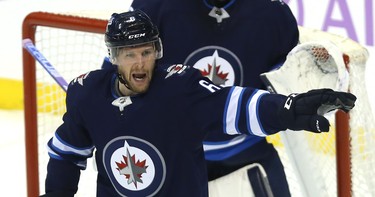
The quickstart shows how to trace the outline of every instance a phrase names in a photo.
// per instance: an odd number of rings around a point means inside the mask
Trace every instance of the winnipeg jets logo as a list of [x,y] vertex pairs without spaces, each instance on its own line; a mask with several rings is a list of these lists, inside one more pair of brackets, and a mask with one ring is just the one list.
[[83,82],[85,78],[86,79],[90,72],[88,72],[86,73],[81,75],[77,77],[73,80],[73,83],[77,83],[77,82],[82,86],[83,86]]
[[123,160],[120,162],[116,162],[117,167],[118,166],[117,170],[119,171],[120,175],[124,175],[124,176],[127,180],[128,185],[129,184],[134,184],[135,188],[137,188],[137,184],[138,182],[143,183],[142,179],[142,174],[147,172],[146,171],[147,167],[146,164],[146,160],[140,161],[138,159],[136,163],[136,160],[135,155],[131,155],[127,144],[125,144],[126,154],[126,156],[123,155]]
[[238,58],[235,54],[228,50],[222,47],[216,46],[206,46],[195,51],[188,56],[184,63],[186,65],[191,65],[201,71],[202,75],[208,77],[215,85],[219,85],[223,87],[236,85],[241,86],[242,84],[243,74],[242,65]]
[[113,101],[112,104],[114,106],[120,107],[118,108],[120,109],[118,110],[123,111],[125,107],[131,104],[132,104],[131,98],[127,96],[123,97],[120,97]]
[[221,66],[217,63],[219,60],[218,52],[216,51],[215,51],[212,57],[212,63],[207,63],[207,69],[205,69],[201,70],[202,75],[207,77],[216,85],[224,85],[226,80],[228,80],[227,75],[228,77],[229,72],[225,73],[223,73],[220,69]]
[[116,191],[122,196],[152,196],[156,194],[163,185],[166,174],[166,167],[164,159],[156,147],[149,142],[142,139],[131,136],[122,136],[114,139],[107,143],[103,151],[103,164],[108,175]]

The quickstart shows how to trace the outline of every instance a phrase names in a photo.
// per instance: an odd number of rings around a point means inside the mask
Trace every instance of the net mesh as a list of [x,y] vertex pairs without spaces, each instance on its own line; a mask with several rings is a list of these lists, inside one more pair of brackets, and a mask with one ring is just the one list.
[[[367,50],[355,42],[347,38],[315,30],[300,27],[301,45],[307,44],[305,49],[299,54],[295,51],[300,57],[296,58],[292,65],[301,64],[297,72],[290,68],[286,68],[281,75],[272,75],[268,76],[277,83],[275,89],[287,93],[298,91],[305,91],[310,88],[327,87],[343,91],[348,90],[357,96],[356,106],[350,113],[349,128],[350,126],[350,146],[351,156],[350,160],[351,166],[350,170],[352,185],[352,196],[374,196],[374,160],[375,148],[371,147],[374,140],[374,120],[373,113],[366,90],[365,77],[366,63],[368,56]],[[337,190],[336,155],[337,151],[335,142],[336,138],[335,118],[332,116],[328,116],[332,126],[330,133],[316,135],[307,133],[287,132],[282,138],[282,145],[278,149],[286,169],[289,183],[297,183],[290,186],[293,193],[301,192],[301,195],[310,196],[337,196]],[[326,45],[322,47],[312,45],[312,43],[326,42],[326,40],[338,47],[335,49]],[[293,81],[293,76],[299,77],[298,83],[291,84],[287,82]],[[305,58],[312,54],[313,58],[309,61],[299,61]],[[335,54],[338,48],[340,53]],[[289,147],[284,150],[289,143]],[[312,67],[307,65],[316,65]],[[321,48],[330,49],[325,50]]]
[[[99,34],[46,27],[37,27],[35,40],[36,46],[58,71],[64,78],[68,82],[74,78],[90,70],[99,69],[104,59],[107,55],[107,50],[104,44],[104,39],[103,35]],[[66,111],[65,104],[65,92],[54,81],[40,65],[37,65],[37,76],[38,130],[38,143],[40,191],[42,194],[44,191],[44,180],[46,176],[46,168],[49,157],[47,151],[46,144],[53,134],[56,129],[62,122],[62,114]],[[87,169],[82,172],[78,192],[76,196],[96,196],[96,175],[94,161],[89,159]]]
[[[326,39],[333,41],[342,51],[342,52],[348,56],[344,58],[348,63],[349,79],[349,91],[357,96],[356,106],[350,112],[350,121],[349,119],[350,131],[351,170],[352,182],[352,196],[375,196],[375,173],[374,169],[375,161],[375,147],[373,147],[375,135],[375,120],[367,92],[367,85],[365,80],[366,64],[368,57],[368,53],[366,49],[352,40],[332,34],[328,35],[324,35]],[[305,40],[315,40],[325,33],[323,32],[304,28],[300,29],[302,34],[306,35]]]

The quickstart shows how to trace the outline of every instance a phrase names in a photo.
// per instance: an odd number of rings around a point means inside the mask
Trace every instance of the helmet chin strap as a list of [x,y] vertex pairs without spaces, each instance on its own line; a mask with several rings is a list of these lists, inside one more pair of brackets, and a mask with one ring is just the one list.
[[124,85],[126,85],[124,86],[130,90],[132,89],[128,86],[128,85],[126,81],[125,81],[120,73],[117,73],[117,75],[119,82],[123,84]]
[[[117,77],[120,83],[122,83],[126,88],[135,93],[137,92],[133,90],[132,89],[128,84],[128,83],[118,71],[117,73]],[[153,71],[154,72],[156,67],[156,65]],[[121,95],[122,94],[120,90],[118,91],[120,91]],[[157,65],[156,61],[155,64]],[[118,90],[119,88],[118,86]]]

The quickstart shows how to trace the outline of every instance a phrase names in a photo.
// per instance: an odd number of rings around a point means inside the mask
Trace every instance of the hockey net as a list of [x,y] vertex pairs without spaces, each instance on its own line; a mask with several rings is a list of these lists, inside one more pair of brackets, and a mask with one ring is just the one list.
[[[313,134],[301,131],[302,139],[292,147],[301,151],[292,158],[288,157],[288,150],[278,134],[270,138],[277,148],[284,164],[292,196],[312,196],[311,190],[315,190],[315,196],[336,196],[340,194],[345,194],[339,196],[375,196],[375,181],[374,132],[374,123],[371,110],[366,91],[365,76],[365,68],[368,52],[356,43],[348,39],[318,31],[301,28],[301,42],[311,41],[315,38],[330,40],[337,44],[350,59],[349,70],[350,75],[349,88],[358,98],[355,109],[350,112],[350,122],[345,114],[339,113],[332,121],[336,120],[339,124],[331,123],[334,131],[324,134]],[[69,14],[57,14],[36,12],[30,14],[25,18],[23,26],[23,39],[28,38],[32,40],[36,46],[51,63],[60,74],[68,81],[81,74],[94,69],[99,69],[108,52],[105,47],[103,34],[105,30],[106,20],[111,13],[107,13],[103,16],[82,14],[78,16]],[[44,182],[48,157],[46,144],[62,121],[62,116],[65,111],[65,93],[41,66],[29,55],[27,51],[23,50],[25,124],[27,177],[27,188],[28,196],[37,196],[44,193]],[[96,186],[96,181],[94,165],[88,161],[88,169],[83,171],[77,196],[95,196]],[[350,130],[345,137],[345,135],[346,129]]]
[[[22,37],[24,39],[28,38],[32,40],[36,47],[64,78],[68,82],[74,78],[90,70],[99,69],[104,59],[108,54],[104,42],[104,34],[107,20],[95,18],[88,18],[87,15],[93,13],[79,13],[80,16],[68,14],[56,14],[41,12],[35,12],[30,14],[24,19]],[[46,176],[46,169],[48,160],[48,156],[46,144],[54,131],[62,122],[62,116],[65,111],[65,101],[66,93],[38,63],[33,59],[24,48],[23,53],[24,107],[25,113],[25,138],[27,173],[27,190],[28,196],[34,197],[44,193],[44,180]],[[77,196],[95,196],[96,186],[96,177],[93,163],[89,161],[87,169],[82,173]],[[105,17],[109,17],[111,13],[106,13]]]
[[280,133],[277,137],[281,138],[281,144],[278,149],[284,164],[291,167],[285,167],[286,171],[291,169],[294,173],[288,173],[288,183],[297,182],[304,187],[291,187],[293,193],[300,193],[300,196],[375,196],[373,170],[375,162],[374,158],[375,150],[372,146],[374,139],[374,119],[366,89],[365,78],[365,69],[368,53],[366,49],[352,40],[336,35],[316,30],[300,27],[300,44],[289,53],[286,61],[282,67],[277,70],[266,73],[267,79],[271,82],[270,89],[279,93],[288,94],[295,92],[304,92],[314,88],[329,88],[342,91],[350,91],[358,97],[355,108],[348,115],[341,111],[327,115],[331,122],[332,127],[330,133],[318,135],[306,132],[297,132],[289,131]]

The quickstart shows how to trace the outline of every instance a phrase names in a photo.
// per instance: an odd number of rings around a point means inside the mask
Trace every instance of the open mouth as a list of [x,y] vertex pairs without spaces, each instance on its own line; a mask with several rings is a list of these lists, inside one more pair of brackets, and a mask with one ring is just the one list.
[[136,81],[142,81],[146,79],[146,74],[144,73],[142,74],[132,74],[132,76],[135,80]]

